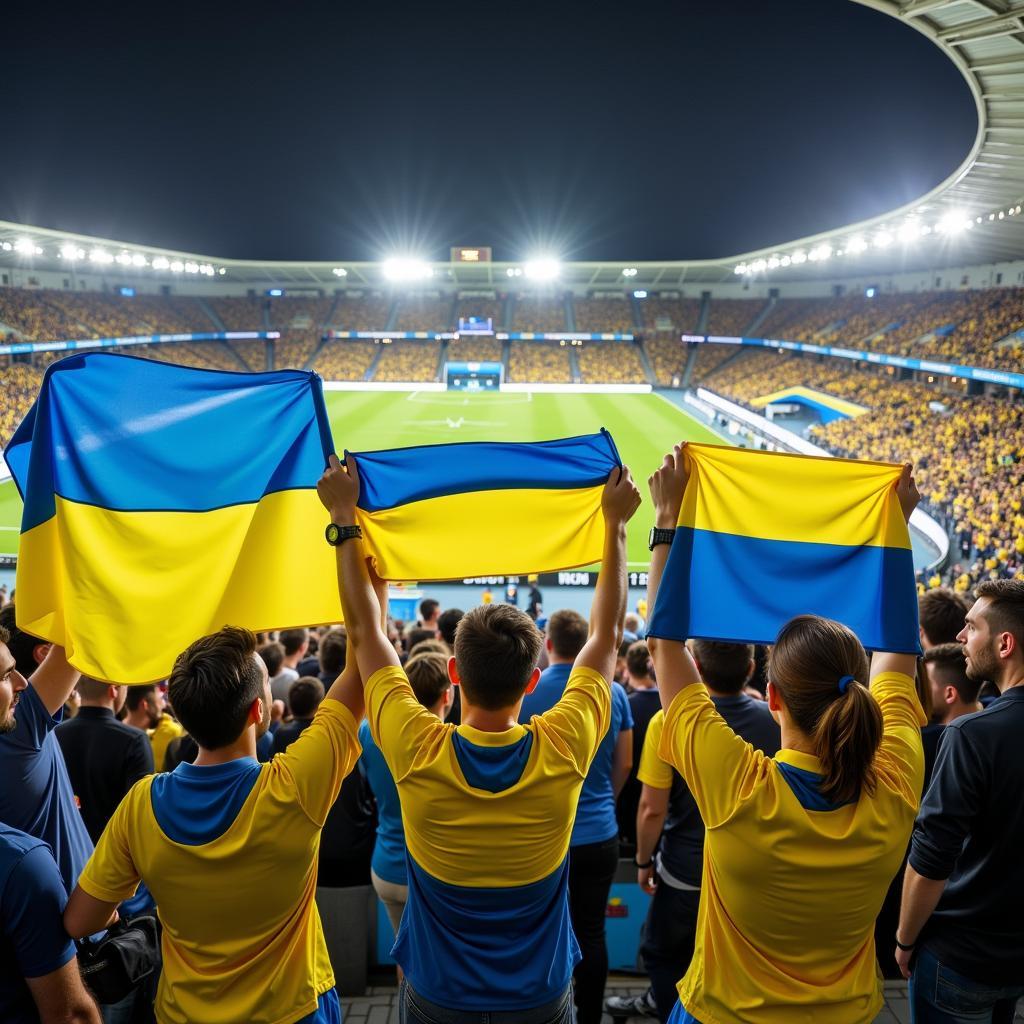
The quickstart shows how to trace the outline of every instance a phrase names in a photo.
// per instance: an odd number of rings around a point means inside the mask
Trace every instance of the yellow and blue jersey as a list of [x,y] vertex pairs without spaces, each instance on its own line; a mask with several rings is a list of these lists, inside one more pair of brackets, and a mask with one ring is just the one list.
[[920,727],[926,722],[911,677],[887,672],[873,680],[871,690],[882,711],[885,732],[874,762],[878,780],[876,791],[844,805],[832,805],[819,794],[822,766],[816,757],[784,748],[772,759],[743,740],[724,722],[701,682],[687,687],[676,696],[665,718],[660,754],[684,776],[706,826],[700,903],[694,956],[678,990],[683,1009],[701,1024],[795,1024],[840,1024],[872,1020],[883,1004],[881,982],[876,969],[873,927],[889,884],[902,863],[919,802],[924,769]]
[[300,738],[266,765],[245,757],[221,765],[198,767],[184,762],[173,772],[148,777],[137,783],[121,802],[78,881],[84,891],[102,901],[117,902],[131,897],[142,879],[153,893],[163,927],[163,968],[154,1010],[159,1024],[236,1024],[287,1024],[326,1017],[325,997],[333,997],[334,979],[314,899],[321,828],[345,778],[359,755],[356,721],[340,702],[325,700]]
[[395,665],[376,672],[366,684],[367,718],[372,735],[383,753],[399,791],[408,853],[409,899],[393,952],[414,990],[433,1003],[460,1010],[526,1009],[552,1001],[565,990],[580,954],[569,917],[567,852],[580,790],[610,720],[610,683],[592,669],[574,669],[560,701],[544,714],[497,734],[442,722],[418,703],[403,671]]

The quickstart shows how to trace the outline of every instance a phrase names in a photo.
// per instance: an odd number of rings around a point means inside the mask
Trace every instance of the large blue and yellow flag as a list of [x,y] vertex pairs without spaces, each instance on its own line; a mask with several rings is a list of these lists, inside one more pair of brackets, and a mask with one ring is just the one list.
[[677,529],[649,625],[649,635],[679,640],[698,638],[772,644],[782,625],[795,615],[809,613],[831,618],[846,624],[868,648],[910,653],[919,652],[916,590],[909,534],[894,487],[902,468],[889,464],[766,452],[692,443],[685,447],[691,470]]
[[605,532],[600,507],[602,489],[612,470],[622,465],[610,434],[605,431],[590,435],[532,443],[475,442],[421,446],[355,454],[361,486],[358,516],[367,548],[381,577],[391,580],[439,580],[496,575],[518,575],[576,567],[600,560]]
[[298,371],[250,374],[194,369],[113,354],[92,353],[68,357],[49,367],[36,402],[4,453],[25,503],[17,571],[17,622],[27,632],[65,646],[72,664],[94,678],[134,684],[166,677],[177,654],[198,637],[230,624],[261,630],[341,621],[334,555],[323,537],[327,517],[314,489],[333,447],[318,376]]

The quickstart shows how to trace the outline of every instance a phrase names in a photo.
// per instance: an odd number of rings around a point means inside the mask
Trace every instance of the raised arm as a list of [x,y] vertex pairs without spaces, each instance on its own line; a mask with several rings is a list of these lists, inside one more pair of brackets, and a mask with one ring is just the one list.
[[575,666],[593,668],[608,681],[612,679],[618,648],[622,641],[624,620],[628,594],[626,555],[626,525],[639,506],[641,498],[628,468],[614,469],[606,482],[602,498],[602,512],[605,524],[604,550],[589,621],[589,638],[576,659]]
[[32,674],[29,681],[49,714],[54,715],[67,700],[80,678],[80,672],[68,663],[65,649],[57,645],[52,645],[42,662]]
[[[368,568],[362,538],[343,541],[336,550],[340,594],[348,642],[354,650],[358,675],[365,684],[379,669],[399,664],[397,653],[388,639],[386,629],[383,625],[381,601]],[[356,526],[356,509],[359,496],[359,478],[355,460],[350,454],[344,467],[333,453],[326,469],[317,486],[319,497],[331,516],[331,521],[341,526]],[[344,671],[335,686],[347,677]]]
[[[896,672],[915,678],[917,670],[917,656],[913,654],[875,651],[872,656],[870,670],[872,680],[883,673]],[[904,465],[900,476],[895,486],[905,520],[909,526],[910,517],[920,500],[920,495],[913,476],[913,466],[909,463]]]
[[[658,528],[676,530],[678,523],[682,501],[689,477],[688,457],[684,445],[677,445],[665,457],[661,466],[649,479],[648,483],[655,511],[655,524]],[[702,679],[689,651],[684,643],[648,637],[648,645],[655,667],[662,707],[667,711],[675,697],[682,689]],[[658,544],[653,551],[648,580],[648,611],[653,612],[670,548],[668,544]]]

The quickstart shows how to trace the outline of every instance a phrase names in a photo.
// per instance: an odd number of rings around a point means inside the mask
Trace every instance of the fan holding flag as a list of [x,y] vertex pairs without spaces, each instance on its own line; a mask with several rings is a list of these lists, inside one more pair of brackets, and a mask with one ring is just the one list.
[[[927,723],[914,687],[916,608],[907,524],[919,497],[910,467],[686,445],[675,447],[649,481],[656,517],[649,585],[652,614],[649,641],[666,716],[660,753],[686,780],[707,828],[695,951],[669,1024],[698,1024],[710,1021],[789,1022],[799,1014],[827,1024],[873,1019],[883,1004],[882,983],[876,972],[873,927],[889,883],[901,865],[920,798],[924,770],[920,727]],[[782,732],[782,750],[772,759],[738,737],[717,713],[684,641],[689,636],[764,642],[767,628],[774,628],[768,668],[768,702]],[[870,666],[861,640],[875,648]]]

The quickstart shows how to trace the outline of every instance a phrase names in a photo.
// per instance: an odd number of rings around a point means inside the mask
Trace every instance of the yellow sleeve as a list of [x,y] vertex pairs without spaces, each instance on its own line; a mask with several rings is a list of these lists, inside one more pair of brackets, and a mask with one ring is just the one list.
[[659,710],[651,719],[644,740],[637,776],[641,783],[660,789],[670,789],[672,785],[672,766],[663,760],[659,753],[665,718],[664,710]]
[[924,779],[924,759],[921,728],[928,723],[918,697],[915,681],[909,676],[901,673],[889,672],[880,674],[871,681],[870,690],[880,707],[883,720],[883,736],[876,758],[876,766],[889,787],[904,792],[916,808],[919,803]]
[[418,756],[442,740],[451,727],[447,726],[417,701],[403,669],[398,666],[389,666],[375,672],[365,684],[366,715],[372,737],[380,749],[396,783],[400,782],[407,776]]
[[665,717],[659,755],[677,769],[690,789],[706,827],[711,828],[727,821],[772,761],[736,734],[717,711],[703,683],[695,683],[686,687],[676,695]]
[[579,775],[585,776],[601,742],[608,730],[611,717],[611,688],[609,682],[599,673],[587,667],[574,667],[560,699],[553,707],[533,720],[572,763]]
[[99,839],[94,850],[79,877],[78,883],[87,894],[103,902],[118,903],[135,895],[141,879],[131,852],[129,837],[130,822],[133,817],[133,808],[141,798],[148,801],[153,776],[147,776],[136,783],[118,806]]
[[295,798],[306,815],[317,825],[322,827],[329,811],[337,798],[342,782],[352,769],[361,753],[361,746],[358,739],[358,724],[347,707],[336,700],[325,699],[319,706],[312,722],[285,752],[274,757],[267,769],[294,787]]

